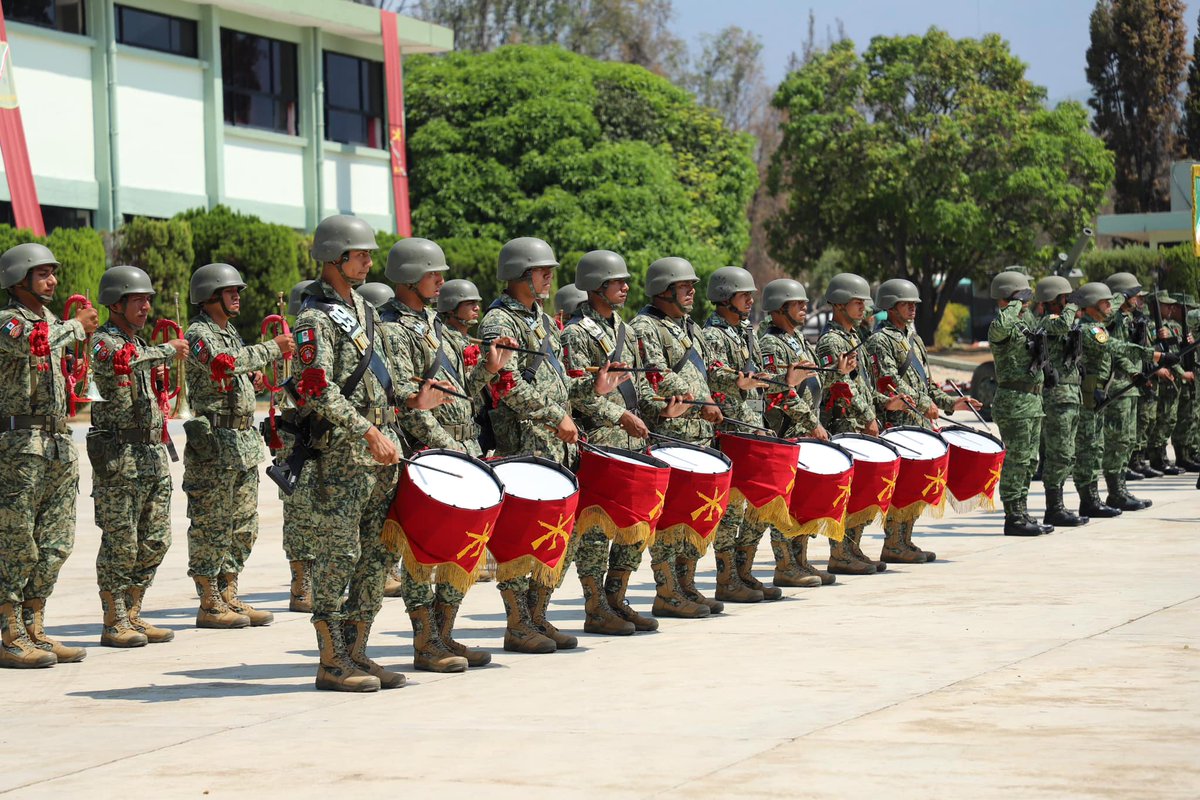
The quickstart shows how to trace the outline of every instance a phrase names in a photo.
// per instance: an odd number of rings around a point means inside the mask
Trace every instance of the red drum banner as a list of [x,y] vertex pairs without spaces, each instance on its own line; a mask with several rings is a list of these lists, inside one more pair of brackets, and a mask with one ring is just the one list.
[[1001,473],[1006,451],[1001,441],[988,433],[960,428],[948,428],[941,431],[942,438],[949,444],[949,474],[947,480],[947,489],[951,503],[956,510],[962,512],[983,508],[987,510],[995,510],[995,493]]
[[949,452],[946,443],[938,434],[925,429],[912,426],[898,426],[884,431],[881,436],[898,449],[902,458],[889,516],[901,523],[918,519],[929,508],[935,516],[940,516],[944,509],[948,470]]
[[529,455],[490,462],[504,485],[504,504],[487,547],[497,562],[496,579],[501,582],[532,573],[535,579],[545,585],[555,585],[566,565],[565,556],[575,525],[575,516],[579,499],[579,485],[574,475],[561,464]]
[[797,445],[791,441],[768,435],[720,432],[717,437],[721,451],[730,458],[733,466],[731,485],[731,506],[746,501],[746,519],[772,525],[783,532],[792,529],[792,520],[788,506],[795,480],[797,465]]
[[854,460],[854,481],[846,512],[845,527],[852,528],[869,524],[884,516],[890,508],[900,466],[899,452],[885,440],[864,435],[847,433],[834,436],[832,440],[850,453]]
[[854,462],[851,454],[836,444],[807,438],[799,440],[798,466],[795,483],[790,499],[789,507],[793,522],[792,530],[784,530],[784,535],[789,538],[801,535],[820,535],[839,541],[844,537],[844,519],[853,484],[856,479]]
[[668,544],[687,542],[702,554],[706,552],[718,525],[729,503],[732,462],[723,454],[708,447],[672,444],[653,447],[649,450],[651,455],[670,465],[671,473],[663,510],[655,535],[655,541]]
[[581,450],[578,477],[581,490],[577,526],[582,532],[597,527],[611,540],[623,545],[648,544],[653,535],[659,518],[663,512],[671,471],[667,464],[649,455],[616,448],[591,445]]

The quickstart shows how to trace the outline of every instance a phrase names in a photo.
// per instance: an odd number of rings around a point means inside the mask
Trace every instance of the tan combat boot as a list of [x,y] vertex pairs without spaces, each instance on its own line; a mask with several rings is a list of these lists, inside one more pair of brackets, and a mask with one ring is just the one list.
[[142,619],[140,615],[146,587],[134,586],[128,589],[126,599],[127,618],[132,628],[145,636],[149,643],[163,643],[172,641],[174,637],[174,632],[168,629],[160,628]]
[[10,602],[0,606],[0,667],[21,669],[50,667],[58,663],[55,654],[37,648],[27,634],[18,607]]
[[903,534],[905,545],[911,550],[923,555],[926,563],[936,561],[936,554],[934,551],[926,551],[916,546],[913,541],[913,531],[915,527],[915,522],[908,522],[903,527]]
[[675,563],[675,578],[678,592],[690,601],[703,605],[709,609],[710,616],[724,612],[724,603],[701,594],[695,585],[694,579],[697,566],[697,559],[684,556],[678,556]]
[[312,580],[310,570],[311,562],[297,560],[289,562],[291,577],[289,607],[290,611],[301,613],[312,613]]
[[195,625],[200,628],[231,629],[248,627],[251,623],[248,617],[231,609],[217,590],[214,579],[201,576],[194,576],[200,599]]
[[315,684],[318,690],[351,692],[374,692],[381,688],[380,680],[357,667],[347,654],[341,624],[335,621],[320,620],[312,622],[316,633],[320,659]]
[[345,621],[343,625],[343,636],[348,656],[356,667],[374,677],[378,680],[382,689],[400,688],[406,685],[406,677],[399,673],[388,671],[368,657],[365,649],[372,624],[362,621]]
[[764,598],[763,592],[751,588],[743,583],[737,571],[736,563],[737,553],[733,550],[722,551],[718,550],[715,554],[717,566],[717,581],[716,596],[718,600],[741,603],[752,603],[761,602]]
[[231,610],[248,618],[251,626],[265,626],[271,624],[274,618],[272,612],[257,609],[240,599],[238,595],[238,573],[228,573],[223,576],[225,584],[222,597]]
[[435,601],[434,610],[438,625],[438,631],[440,639],[452,653],[466,659],[469,668],[483,667],[491,662],[491,654],[481,649],[468,647],[458,642],[453,639],[453,629],[456,617],[459,610],[459,604],[451,604],[440,601]]
[[102,603],[103,619],[103,627],[100,644],[107,647],[126,648],[145,646],[148,642],[147,636],[133,628],[129,619],[123,596],[102,590],[99,594]]
[[580,576],[585,602],[585,632],[606,635],[632,635],[636,630],[634,624],[626,620],[615,612],[609,605],[605,594],[597,578],[589,576]]
[[506,610],[506,626],[502,648],[506,651],[533,654],[544,654],[554,652],[557,648],[554,641],[541,633],[532,624],[528,610],[526,592],[516,589],[501,589],[501,596]]
[[642,615],[632,608],[625,598],[631,576],[631,570],[616,570],[610,569],[607,575],[604,587],[607,601],[611,609],[619,616],[634,625],[637,631],[654,631],[658,629],[660,623],[655,619]]
[[707,605],[689,599],[680,589],[675,564],[664,562],[656,562],[651,564],[656,584],[656,594],[651,613],[656,617],[666,617],[692,619],[708,617],[712,613]]
[[865,526],[846,531],[845,538],[847,541],[852,553],[856,559],[870,564],[874,567],[876,572],[884,572],[887,568],[887,563],[881,560],[876,560],[871,558],[864,553],[861,548],[861,543],[865,530]]
[[73,663],[81,661],[86,657],[86,649],[79,647],[71,647],[64,645],[60,642],[47,636],[44,630],[44,612],[46,600],[42,597],[33,599],[26,599],[22,605],[22,615],[28,637],[38,649],[51,652],[55,655],[57,663]]
[[743,545],[735,549],[736,567],[739,578],[746,587],[761,592],[764,600],[771,601],[781,599],[783,595],[782,590],[774,586],[768,587],[761,583],[753,574],[752,570],[757,551],[757,545]]
[[910,564],[927,562],[923,551],[908,548],[904,535],[904,525],[890,520],[885,520],[884,529],[885,537],[881,552],[881,558],[884,562]]
[[860,575],[874,574],[876,569],[873,561],[857,558],[853,552],[851,534],[854,529],[847,529],[842,540],[829,539],[830,552],[828,567],[829,572],[835,574]]
[[802,571],[793,553],[791,541],[773,536],[771,542],[772,550],[776,560],[776,565],[773,577],[773,582],[776,586],[787,587],[810,587],[819,586],[823,583],[819,577]]
[[383,592],[383,596],[389,598],[397,598],[403,596],[403,584],[402,582],[401,567],[399,562],[391,567],[386,575]]
[[536,629],[555,642],[557,650],[567,650],[576,648],[578,644],[577,638],[561,631],[548,620],[547,615],[549,600],[555,588],[540,584],[532,580],[527,599],[531,622]]
[[814,536],[800,536],[791,541],[791,550],[799,570],[807,574],[817,576],[821,581],[822,585],[833,585],[836,581],[836,576],[830,572],[819,569],[809,562],[807,552],[809,544]]
[[432,606],[420,606],[409,612],[413,633],[414,667],[419,670],[441,673],[455,673],[464,672],[468,666],[466,658],[456,655],[447,648],[440,638],[436,623],[432,615]]

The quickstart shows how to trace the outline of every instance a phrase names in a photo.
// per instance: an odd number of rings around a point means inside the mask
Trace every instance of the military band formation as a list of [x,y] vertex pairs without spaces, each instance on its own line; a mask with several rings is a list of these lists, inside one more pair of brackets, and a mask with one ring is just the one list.
[[[74,542],[78,465],[67,416],[85,379],[97,390],[86,440],[100,544],[96,565],[105,646],[128,648],[171,641],[174,634],[143,619],[144,600],[171,542],[168,385],[182,363],[194,416],[185,422],[183,490],[188,498],[188,569],[198,593],[197,627],[227,629],[271,624],[273,616],[241,599],[239,577],[256,541],[260,464],[279,485],[283,508],[283,547],[292,572],[290,610],[311,613],[318,644],[317,689],[362,692],[403,686],[406,679],[371,660],[366,647],[384,596],[401,597],[411,620],[416,669],[456,673],[488,664],[491,655],[452,638],[459,606],[491,553],[505,613],[504,650],[545,654],[578,646],[547,618],[548,603],[574,562],[584,593],[585,632],[617,636],[655,630],[661,617],[696,619],[723,612],[724,604],[779,600],[782,587],[814,587],[936,558],[912,540],[915,521],[938,508],[949,478],[942,432],[966,428],[942,416],[980,404],[930,381],[926,351],[912,326],[921,294],[907,279],[886,280],[873,296],[861,275],[839,274],[826,287],[832,317],[814,349],[804,337],[810,298],[797,280],[777,279],[762,288],[763,321],[755,334],[749,320],[758,287],[746,269],[722,266],[704,288],[716,310],[702,328],[690,319],[700,280],[685,258],[662,257],[646,271],[647,305],[628,324],[621,319],[632,276],[620,254],[589,251],[555,299],[556,319],[543,312],[559,264],[550,245],[537,238],[514,238],[500,252],[497,275],[507,288],[485,311],[476,285],[453,278],[440,246],[423,238],[401,239],[386,256],[387,284],[365,283],[378,244],[369,224],[352,216],[333,216],[319,223],[311,250],[321,275],[291,289],[292,330],[279,318],[260,344],[246,345],[233,326],[246,283],[230,264],[203,265],[190,278],[191,321],[185,331],[143,339],[156,289],[143,269],[121,265],[106,270],[96,296],[109,315],[102,327],[92,304],[75,297],[61,320],[50,311],[59,263],[42,244],[20,244],[0,256],[0,282],[11,300],[0,315],[0,450],[7,478],[0,490],[0,666],[26,669],[83,660],[86,651],[57,642],[44,632],[44,609]],[[1052,275],[1036,283],[1014,269],[991,281],[998,312],[988,333],[999,381],[993,411],[1000,432],[990,476],[974,494],[1000,493],[1006,535],[1033,536],[1150,506],[1129,493],[1126,481],[1200,468],[1199,414],[1186,324],[1198,313],[1193,297],[1157,295],[1164,322],[1150,329],[1143,308],[1147,293],[1128,272],[1078,287]],[[548,480],[504,487],[507,494],[561,503],[557,513],[499,527],[510,500],[483,525],[460,525],[481,488],[429,454],[452,454],[489,475],[493,464],[521,464],[578,484],[586,499],[551,497]],[[587,487],[580,458],[601,462],[615,478],[641,468],[668,474],[655,448],[675,449],[672,476],[703,460],[714,488],[696,490],[701,507],[668,522],[676,478],[605,495],[602,476]],[[933,439],[939,466],[922,476],[913,501],[900,504],[901,460],[925,458],[914,442],[886,438],[899,430]],[[649,613],[631,607],[625,593],[647,550],[657,589]],[[412,507],[424,478],[463,482],[419,514],[396,522],[395,508]],[[818,481],[851,473],[814,463],[821,452],[851,453],[859,476],[816,498]],[[1043,438],[1046,508],[1040,523],[1026,505]],[[694,581],[698,562],[711,546],[717,564],[715,597],[701,595]],[[769,585],[752,572],[757,551],[767,531],[776,566]],[[256,395],[269,387],[282,412],[255,426]],[[811,565],[807,550],[815,533],[829,538],[828,570]],[[878,557],[862,551],[863,531],[879,518],[885,539]],[[885,452],[878,493],[868,482],[867,445]],[[785,487],[766,478],[781,447]],[[1063,488],[1070,477],[1079,496],[1078,513],[1068,509]],[[813,498],[824,510],[798,518]],[[887,317],[872,328],[871,303]]]

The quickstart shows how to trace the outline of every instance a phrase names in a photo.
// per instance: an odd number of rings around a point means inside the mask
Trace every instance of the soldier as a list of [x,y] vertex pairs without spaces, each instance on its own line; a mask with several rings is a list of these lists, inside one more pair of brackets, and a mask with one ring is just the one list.
[[1046,335],[1048,364],[1057,376],[1056,385],[1045,387],[1043,397],[1044,419],[1040,440],[1045,444],[1042,477],[1046,498],[1046,509],[1042,523],[1055,526],[1072,527],[1087,524],[1088,518],[1079,516],[1067,509],[1064,500],[1064,485],[1074,466],[1076,458],[1075,446],[1081,401],[1080,387],[1081,377],[1079,365],[1082,354],[1082,330],[1076,319],[1079,309],[1069,300],[1073,290],[1069,281],[1062,276],[1052,275],[1039,280],[1035,289],[1035,297],[1040,309],[1040,328]]
[[45,635],[44,610],[61,568],[73,549],[78,475],[77,453],[67,424],[66,379],[58,366],[66,348],[91,336],[98,326],[98,313],[91,307],[81,308],[71,320],[62,322],[44,305],[53,299],[59,263],[48,248],[33,242],[10,247],[0,258],[0,287],[8,292],[9,302],[0,313],[0,452],[7,477],[0,504],[0,667],[35,668],[83,660],[86,650],[67,646]]
[[[826,398],[821,409],[822,424],[832,433],[854,432],[877,436],[881,430],[875,410],[877,406],[891,412],[905,408],[903,395],[888,397],[878,391],[867,370],[859,368],[858,350],[862,342],[862,324],[865,316],[866,302],[870,300],[870,287],[865,279],[855,274],[842,273],[833,277],[828,284],[825,298],[832,308],[832,317],[818,341],[817,354],[826,368],[837,367],[838,371],[822,373]],[[866,527],[862,525],[847,529],[841,541],[830,540],[830,555],[828,568],[831,573],[862,575],[885,571],[887,563],[869,558],[861,549],[861,539]]]
[[[1170,378],[1159,383],[1157,394],[1157,410],[1153,426],[1146,434],[1149,459],[1151,466],[1165,475],[1178,475],[1186,472],[1168,457],[1166,447],[1177,425],[1181,398],[1185,386],[1194,382],[1194,373],[1185,369],[1180,363],[1170,369]],[[1182,306],[1165,291],[1158,291],[1155,298],[1170,336],[1163,348],[1178,353],[1183,347],[1182,313]]]
[[554,299],[555,314],[554,318],[560,330],[564,329],[566,325],[576,314],[580,306],[587,301],[587,293],[581,290],[573,284],[566,284],[556,292]]
[[171,481],[165,436],[165,417],[157,396],[172,361],[187,355],[188,343],[180,338],[152,347],[138,335],[147,322],[155,292],[148,274],[134,266],[114,266],[106,271],[100,280],[98,301],[109,309],[109,321],[94,334],[92,341],[93,378],[104,401],[93,404],[92,427],[87,436],[87,448],[92,467],[95,519],[103,534],[96,563],[98,583],[104,617],[101,645],[115,647],[132,647],[172,641],[174,633],[141,620],[142,600],[171,544],[170,515]]
[[[1185,369],[1193,374],[1193,379],[1184,383],[1181,392],[1177,425],[1171,435],[1176,465],[1189,472],[1200,472],[1200,453],[1197,446],[1197,420],[1200,415],[1200,407],[1196,404],[1195,359],[1194,352],[1183,357]],[[1181,341],[1181,346],[1187,348],[1196,342],[1196,325],[1200,323],[1200,306],[1193,295],[1180,292],[1177,296],[1179,302],[1182,327],[1186,332]]]
[[[317,534],[315,531],[301,529],[299,522],[311,518],[311,514],[303,510],[309,499],[307,493],[296,490],[290,495],[280,489],[279,493],[283,511],[282,544],[289,566],[290,574],[289,611],[312,614],[312,562],[314,558],[313,543]],[[281,454],[285,455],[291,452],[294,442],[289,428],[294,428],[298,418],[298,411],[288,392],[281,394],[282,411],[280,429],[280,437],[284,444]],[[299,315],[304,292],[314,280],[302,280],[290,289],[287,312],[294,319]]]
[[1035,323],[1025,305],[1034,296],[1027,277],[1018,271],[1004,271],[992,279],[990,290],[991,296],[997,303],[998,311],[989,328],[988,337],[995,360],[997,389],[993,405],[993,416],[1007,451],[998,490],[1005,510],[1004,534],[1014,536],[1037,536],[1053,531],[1053,526],[1037,524],[1028,513],[1027,500],[1029,485],[1036,463],[1041,430],[1044,352],[1039,352],[1037,334],[1031,326]]
[[216,263],[199,267],[191,278],[189,300],[200,309],[184,335],[190,347],[185,370],[195,417],[184,424],[187,436],[182,487],[188,497],[189,575],[193,577],[201,597],[195,625],[205,628],[236,628],[271,624],[274,614],[250,606],[239,598],[237,581],[257,537],[258,465],[265,456],[264,443],[253,423],[257,387],[262,385],[261,367],[295,349],[290,335],[281,335],[266,343],[246,346],[231,321],[240,313],[240,292],[246,285],[237,270],[228,264]]
[[[871,358],[876,379],[890,378],[897,392],[909,399],[909,403],[899,410],[879,409],[888,426],[910,425],[915,424],[928,427],[944,413],[981,407],[980,401],[950,396],[930,380],[928,358],[923,341],[916,335],[913,324],[921,297],[916,285],[906,279],[891,279],[882,283],[877,292],[875,306],[888,314],[867,342],[866,349]],[[903,519],[890,509],[883,523],[885,537],[880,557],[882,561],[892,563],[925,563],[936,560],[936,553],[918,548],[911,540],[915,519]]]
[[1080,514],[1090,518],[1109,518],[1121,515],[1121,509],[1111,507],[1100,499],[1097,485],[1106,451],[1104,413],[1096,408],[1105,398],[1105,388],[1111,384],[1115,353],[1128,351],[1129,343],[1110,337],[1106,326],[1114,312],[1112,291],[1105,283],[1093,282],[1084,284],[1070,295],[1069,302],[1082,310],[1081,328],[1082,374],[1080,390],[1081,402],[1077,427],[1073,479],[1080,498]]
[[[638,340],[640,363],[656,370],[647,376],[659,396],[712,403],[707,378],[707,347],[689,315],[694,305],[695,287],[699,279],[690,263],[679,257],[666,257],[654,261],[647,270],[645,292],[651,302],[629,323]],[[700,618],[723,611],[723,603],[704,597],[695,589],[694,576],[700,553],[690,544],[664,542],[657,538],[650,548],[656,591],[652,612],[655,617]],[[655,416],[646,421],[652,431],[697,444],[707,445],[713,437],[713,425],[723,421],[723,415],[716,405],[690,405],[686,412],[676,417]]]
[[[763,290],[763,308],[771,317],[759,327],[758,335],[765,371],[779,374],[790,365],[815,366],[816,353],[803,336],[809,302],[805,287],[794,279],[782,278],[769,282]],[[820,395],[820,379],[812,375],[793,390],[768,392],[765,419],[767,425],[774,433],[785,438],[811,437],[826,441],[830,438],[819,417]],[[808,562],[807,551],[812,536],[799,536],[786,540],[778,530],[771,529],[771,542],[776,564],[773,582],[776,586],[805,587],[834,584],[837,579],[832,573],[818,569]]]
[[[1143,383],[1132,396],[1134,411],[1128,460],[1124,473],[1126,481],[1134,481],[1162,477],[1164,473],[1154,468],[1149,461],[1149,435],[1155,424],[1158,411],[1157,393],[1161,378],[1153,377]],[[1120,289],[1112,287],[1114,294],[1120,294],[1122,302],[1115,302],[1116,306],[1124,309],[1126,338],[1133,343],[1144,347],[1161,349],[1169,333],[1165,326],[1157,330],[1152,330],[1150,317],[1145,308],[1148,293],[1139,286],[1138,294],[1126,299]],[[1129,273],[1117,273],[1116,276],[1127,276],[1137,284],[1137,279]],[[1110,328],[1117,323],[1114,313],[1114,320],[1110,322]]]

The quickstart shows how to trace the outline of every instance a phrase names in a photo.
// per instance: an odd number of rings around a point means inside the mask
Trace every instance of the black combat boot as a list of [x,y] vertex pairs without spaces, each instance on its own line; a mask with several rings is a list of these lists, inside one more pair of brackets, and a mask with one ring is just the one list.
[[1029,537],[1042,535],[1044,532],[1041,526],[1022,514],[1006,515],[1004,527],[1004,535],[1009,536],[1014,536]]
[[1150,463],[1153,468],[1163,474],[1172,476],[1181,474],[1185,471],[1172,464],[1166,453],[1166,445],[1150,449]]
[[1176,459],[1176,465],[1187,472],[1200,472],[1200,462],[1196,461],[1193,456],[1193,452],[1185,445],[1182,442],[1176,441],[1172,443]]
[[1088,517],[1076,515],[1065,507],[1062,487],[1053,487],[1046,485],[1045,490],[1047,508],[1043,517],[1043,522],[1051,526],[1074,527],[1084,525],[1089,521]]
[[1116,474],[1107,474],[1105,479],[1108,490],[1108,495],[1105,501],[1106,504],[1124,511],[1136,511],[1151,507],[1152,501],[1137,498],[1129,493],[1124,485],[1123,476]]
[[1110,507],[1101,500],[1096,482],[1085,486],[1076,486],[1080,496],[1080,503],[1079,514],[1084,515],[1088,518],[1109,518],[1118,516],[1122,513],[1120,509]]

